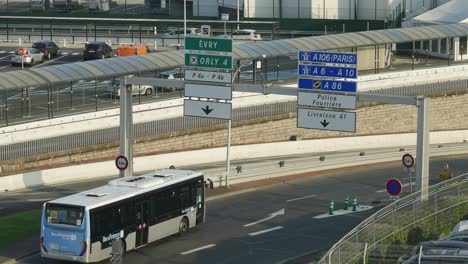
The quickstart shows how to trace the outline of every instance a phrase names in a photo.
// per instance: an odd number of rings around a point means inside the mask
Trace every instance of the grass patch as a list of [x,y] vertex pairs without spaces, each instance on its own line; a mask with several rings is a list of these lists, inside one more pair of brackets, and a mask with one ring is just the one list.
[[3,246],[17,240],[36,234],[40,233],[40,227],[41,209],[39,209],[6,216],[0,218],[0,246]]

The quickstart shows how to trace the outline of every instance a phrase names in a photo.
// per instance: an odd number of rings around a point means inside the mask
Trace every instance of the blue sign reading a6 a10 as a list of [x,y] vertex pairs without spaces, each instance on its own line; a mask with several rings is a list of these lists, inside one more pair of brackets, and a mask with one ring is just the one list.
[[356,93],[357,89],[357,84],[356,82],[328,80],[318,80],[302,78],[298,78],[298,88],[303,89],[317,89],[329,91],[345,92]]
[[326,52],[304,51],[299,51],[298,58],[299,62],[322,63],[345,64],[357,65],[357,54],[353,53],[344,53]]
[[298,75],[302,76],[323,77],[329,77],[346,78],[357,79],[357,68],[339,67],[328,66],[308,65],[304,65],[300,64],[298,67]]

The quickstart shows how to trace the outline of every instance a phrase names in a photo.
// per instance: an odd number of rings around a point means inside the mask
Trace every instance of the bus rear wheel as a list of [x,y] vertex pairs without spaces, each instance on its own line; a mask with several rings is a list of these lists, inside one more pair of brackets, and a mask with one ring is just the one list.
[[189,223],[187,218],[185,217],[183,217],[179,225],[179,231],[178,235],[181,236],[186,233],[189,227]]

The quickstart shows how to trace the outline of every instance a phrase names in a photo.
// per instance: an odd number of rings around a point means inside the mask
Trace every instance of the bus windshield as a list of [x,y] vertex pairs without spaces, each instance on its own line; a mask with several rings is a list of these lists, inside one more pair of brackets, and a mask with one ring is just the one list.
[[84,215],[84,208],[82,207],[66,205],[51,204],[47,204],[46,209],[46,215],[47,223],[52,224],[57,224],[75,226],[79,227],[82,224]]

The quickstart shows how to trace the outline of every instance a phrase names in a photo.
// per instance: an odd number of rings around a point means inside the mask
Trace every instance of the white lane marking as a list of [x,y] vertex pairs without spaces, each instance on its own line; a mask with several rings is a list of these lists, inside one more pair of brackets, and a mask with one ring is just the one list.
[[70,53],[65,52],[60,54],[64,55],[68,55]]
[[6,55],[8,56],[1,57],[0,59],[8,58],[12,56],[10,55]]
[[0,68],[1,69],[3,69],[11,66],[13,65],[9,65],[1,67]]
[[15,53],[15,51],[9,51],[11,52],[7,52],[11,54]]
[[276,226],[276,227],[268,229],[263,230],[256,232],[247,234],[250,236],[254,236],[269,232],[273,231],[284,228],[281,226]]
[[73,53],[70,55],[80,55],[80,53]]
[[57,57],[51,60],[43,62],[42,63],[32,67],[33,68],[40,66],[42,66],[50,63],[63,57],[64,57],[63,55],[58,57]]
[[[375,192],[377,193],[387,192],[387,190],[386,189],[382,189],[384,190],[379,190]],[[401,185],[403,186],[401,187],[405,187],[409,186],[409,183],[406,183]],[[413,181],[411,185],[416,185],[415,181],[414,183]]]
[[212,244],[208,245],[201,247],[191,250],[180,253],[181,255],[185,255],[193,253],[199,251],[209,248],[216,246],[216,244]]
[[372,209],[373,208],[372,206],[364,205],[358,205],[356,209],[356,211],[352,211],[352,209],[344,210],[345,209],[336,210],[333,212],[333,216],[328,213],[323,214],[315,216],[312,218],[319,219],[331,217],[338,216],[342,215],[355,213]]
[[304,199],[314,197],[317,195],[309,195],[307,196],[301,197],[293,199],[288,200],[285,202],[290,202]]
[[284,215],[285,213],[284,207],[283,209],[282,209],[271,214],[270,215],[270,216],[261,220],[247,224],[244,225],[244,227],[248,227],[262,222],[266,221],[275,217],[279,215]]
[[0,55],[2,53],[6,53],[6,51],[0,51]]

